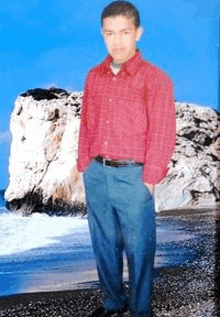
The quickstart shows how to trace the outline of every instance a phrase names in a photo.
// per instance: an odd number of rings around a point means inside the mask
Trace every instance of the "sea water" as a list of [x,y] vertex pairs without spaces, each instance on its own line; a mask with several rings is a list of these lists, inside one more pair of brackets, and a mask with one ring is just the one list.
[[67,235],[73,235],[74,245],[83,245],[89,242],[88,224],[87,219],[83,219],[79,217],[52,217],[45,214],[36,213],[28,217],[23,217],[19,214],[9,212],[5,207],[0,208],[0,239],[1,243],[0,252],[0,256],[6,256],[31,250],[35,250],[39,248],[44,248],[61,243],[60,242],[60,237]]
[[[5,207],[5,203],[2,195],[0,193],[0,296],[27,292],[55,290],[79,288],[79,283],[93,281],[98,279],[96,269],[95,261],[89,231],[88,222],[87,218],[68,216],[51,216],[41,213],[35,213],[25,218],[20,214],[11,212]],[[163,243],[191,238],[190,234],[186,235],[185,231],[162,222],[158,218],[157,223],[157,246],[155,264],[156,267],[167,266],[173,266],[183,262],[186,254],[189,258],[189,250],[179,249],[173,253],[160,248]]]
[[28,217],[24,217],[20,214],[10,212],[4,205],[3,197],[0,194],[0,296],[17,293],[26,292],[30,285],[31,280],[33,285],[37,277],[41,276],[45,279],[47,272],[63,272],[70,273],[77,269],[79,271],[81,267],[90,261],[95,262],[92,250],[87,218],[69,216],[63,217],[49,216],[45,214],[36,213]]

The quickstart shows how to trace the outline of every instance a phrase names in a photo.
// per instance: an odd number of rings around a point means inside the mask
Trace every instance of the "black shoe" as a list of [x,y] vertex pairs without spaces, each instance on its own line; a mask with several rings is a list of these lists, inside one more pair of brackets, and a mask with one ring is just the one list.
[[126,305],[125,307],[120,310],[116,310],[106,311],[104,307],[101,306],[96,309],[91,315],[88,316],[91,317],[110,317],[117,313],[122,313],[127,311],[128,310],[128,306]]

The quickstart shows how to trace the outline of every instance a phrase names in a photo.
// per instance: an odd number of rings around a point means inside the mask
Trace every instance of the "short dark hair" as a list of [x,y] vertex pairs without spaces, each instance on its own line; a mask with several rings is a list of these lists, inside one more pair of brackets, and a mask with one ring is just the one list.
[[140,25],[140,16],[138,11],[134,5],[127,1],[118,0],[112,2],[103,9],[101,16],[101,25],[103,28],[103,20],[108,17],[115,17],[121,15],[125,16],[128,18],[134,18],[134,22],[135,28],[138,28]]

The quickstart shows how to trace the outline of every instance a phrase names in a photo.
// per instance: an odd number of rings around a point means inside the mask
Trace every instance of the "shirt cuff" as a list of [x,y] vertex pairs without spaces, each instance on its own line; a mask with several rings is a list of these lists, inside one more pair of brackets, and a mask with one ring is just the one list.
[[155,166],[152,166],[144,165],[143,173],[142,178],[144,182],[153,185],[155,185],[161,182],[166,176],[168,172],[168,168],[164,168]]

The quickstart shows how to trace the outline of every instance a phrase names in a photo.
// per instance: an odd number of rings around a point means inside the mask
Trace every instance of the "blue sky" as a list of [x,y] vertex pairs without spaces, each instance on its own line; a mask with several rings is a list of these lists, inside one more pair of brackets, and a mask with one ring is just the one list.
[[[8,183],[8,159],[10,144],[9,121],[15,98],[21,93],[29,89],[40,87],[47,88],[51,85],[74,91],[82,91],[86,74],[90,68],[104,59],[106,55],[106,50],[100,34],[100,14],[104,6],[112,1],[96,0],[90,2],[86,0],[53,0],[10,1],[6,4],[0,6],[0,27],[1,39],[0,64],[0,189],[6,187]],[[175,87],[175,100],[191,102],[205,106],[218,107],[218,56],[219,34],[218,13],[219,1],[183,0],[147,0],[136,0],[132,2],[140,11],[142,25],[145,31],[138,45],[145,59],[155,64],[165,71],[173,80]]]

